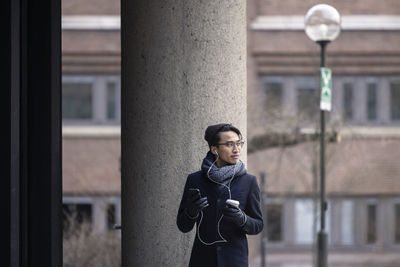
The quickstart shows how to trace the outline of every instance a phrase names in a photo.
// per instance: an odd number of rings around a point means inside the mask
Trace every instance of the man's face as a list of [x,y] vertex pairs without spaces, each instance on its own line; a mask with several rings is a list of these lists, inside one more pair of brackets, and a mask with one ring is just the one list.
[[[237,133],[236,133],[232,131],[227,131],[229,132],[220,132],[220,137],[219,145],[214,147],[213,145],[212,150],[216,150],[218,153],[218,159],[216,163],[219,168],[228,164],[236,164],[239,160],[239,159],[241,148],[239,145],[235,145],[240,141],[241,141]],[[234,143],[233,147],[228,147],[230,146],[226,144],[228,144],[233,142]],[[216,155],[216,153],[213,154]]]

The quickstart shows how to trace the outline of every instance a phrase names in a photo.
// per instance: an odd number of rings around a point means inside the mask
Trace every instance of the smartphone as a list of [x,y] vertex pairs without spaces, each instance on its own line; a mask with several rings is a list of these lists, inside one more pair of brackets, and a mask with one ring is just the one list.
[[189,192],[193,193],[194,195],[196,192],[200,193],[200,190],[197,188],[189,188]]
[[200,197],[200,190],[197,188],[189,188],[190,195],[194,195],[192,196],[197,195]]

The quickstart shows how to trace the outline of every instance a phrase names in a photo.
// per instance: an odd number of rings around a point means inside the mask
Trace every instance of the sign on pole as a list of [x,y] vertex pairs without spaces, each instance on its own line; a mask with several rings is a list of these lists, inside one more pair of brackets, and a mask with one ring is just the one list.
[[323,110],[327,111],[331,111],[332,101],[332,74],[330,69],[328,68],[322,68],[320,69],[321,75],[321,84],[320,105],[320,109]]

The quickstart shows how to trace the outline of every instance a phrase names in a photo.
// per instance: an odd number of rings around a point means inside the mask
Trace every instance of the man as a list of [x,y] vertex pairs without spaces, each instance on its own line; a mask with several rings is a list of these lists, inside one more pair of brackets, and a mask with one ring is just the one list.
[[211,267],[215,266],[238,267],[248,266],[248,247],[246,234],[253,235],[258,234],[263,229],[263,223],[260,202],[260,193],[256,177],[247,173],[243,162],[239,159],[241,150],[244,143],[239,129],[229,124],[216,124],[208,127],[205,132],[205,139],[208,143],[210,149],[202,163],[200,171],[190,174],[187,178],[177,217],[178,228],[185,233],[191,231],[196,223],[196,235],[193,246],[189,266],[192,267],[201,266]]

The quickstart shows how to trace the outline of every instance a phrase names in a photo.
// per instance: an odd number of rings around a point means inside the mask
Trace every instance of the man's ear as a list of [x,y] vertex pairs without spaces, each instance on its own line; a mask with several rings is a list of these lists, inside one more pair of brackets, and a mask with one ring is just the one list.
[[211,148],[210,149],[212,154],[217,155],[217,147],[215,146],[211,146]]

